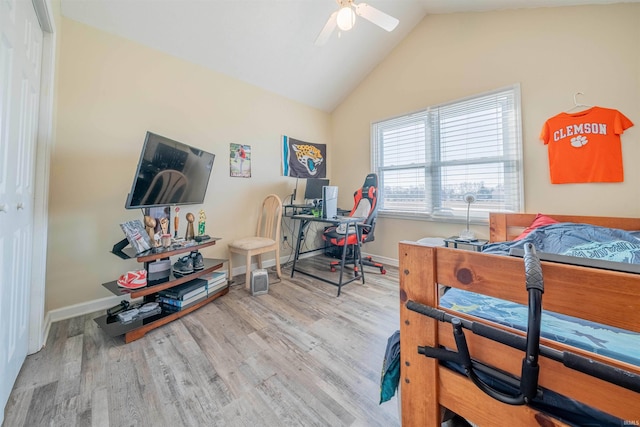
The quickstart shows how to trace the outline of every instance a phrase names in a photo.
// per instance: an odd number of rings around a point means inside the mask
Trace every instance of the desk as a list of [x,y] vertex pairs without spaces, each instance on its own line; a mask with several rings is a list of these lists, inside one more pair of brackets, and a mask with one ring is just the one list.
[[[292,268],[291,277],[293,277],[296,271],[322,281],[338,287],[337,296],[340,296],[342,286],[356,280],[361,279],[364,285],[364,271],[360,254],[361,238],[361,228],[358,224],[364,220],[358,217],[341,216],[331,219],[322,218],[311,215],[293,215],[292,218],[299,221],[299,228]],[[305,228],[312,222],[319,222],[337,226],[345,223],[348,231],[350,226],[354,226],[357,236],[357,242],[358,248],[354,252],[354,256],[358,256],[357,262],[359,265],[359,269],[353,278],[343,281],[344,266],[347,252],[347,245],[345,244],[343,248],[339,276],[339,280],[336,282],[323,277],[318,276],[295,267],[300,255],[313,252],[324,250],[324,247],[309,250],[302,252],[300,251]]]
[[283,206],[283,216],[287,217],[291,217],[295,215],[304,214],[311,214],[312,209],[314,209],[314,205],[302,204],[287,204]]
[[[283,206],[283,216],[290,218],[296,215],[306,214],[312,214],[313,209],[320,209],[320,206],[315,206],[312,204],[287,204]],[[337,214],[344,216],[348,215],[352,211],[339,208],[337,208]]]

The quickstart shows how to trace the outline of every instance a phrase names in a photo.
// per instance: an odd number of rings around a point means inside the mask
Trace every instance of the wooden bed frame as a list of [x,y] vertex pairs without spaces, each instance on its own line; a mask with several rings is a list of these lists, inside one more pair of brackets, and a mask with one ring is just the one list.
[[[443,346],[456,349],[451,326],[407,309],[405,303],[410,300],[446,311],[438,305],[438,284],[455,287],[527,305],[524,268],[522,258],[485,254],[453,248],[423,246],[412,242],[400,242],[399,247],[401,364],[400,389],[402,426],[440,426],[442,407],[446,407],[478,426],[505,425],[530,425],[561,426],[565,424],[528,406],[511,406],[493,399],[480,390],[466,377],[439,365],[438,361],[418,354],[417,346]],[[542,261],[544,281],[543,309],[640,333],[640,275]],[[539,385],[618,417],[630,425],[640,425],[640,394],[563,366],[559,362],[540,356],[540,370]],[[524,353],[466,331],[471,357],[519,377]],[[490,214],[490,242],[511,240],[532,223],[536,214]],[[584,216],[548,215],[561,222],[576,222],[629,230],[640,230],[640,218],[619,218]],[[560,350],[566,350],[640,375],[639,367],[541,338],[541,344]],[[456,312],[450,312],[461,318],[487,323],[479,319]],[[504,327],[508,331],[524,334]]]

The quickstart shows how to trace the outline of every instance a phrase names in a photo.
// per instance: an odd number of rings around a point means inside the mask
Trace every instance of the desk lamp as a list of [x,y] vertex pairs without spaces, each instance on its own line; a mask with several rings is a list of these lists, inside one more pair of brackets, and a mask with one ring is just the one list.
[[471,193],[466,193],[463,197],[463,201],[467,203],[466,225],[466,229],[459,234],[459,238],[462,240],[466,240],[471,241],[475,240],[475,236],[474,232],[470,230],[470,205],[477,200],[476,199],[475,195]]

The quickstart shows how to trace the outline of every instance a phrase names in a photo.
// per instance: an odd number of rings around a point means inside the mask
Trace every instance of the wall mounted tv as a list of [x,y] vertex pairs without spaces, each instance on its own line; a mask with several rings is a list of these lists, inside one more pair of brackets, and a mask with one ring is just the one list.
[[125,208],[129,209],[175,205],[198,204],[203,203],[214,161],[215,155],[207,152],[153,133],[147,132],[132,187],[125,204]]

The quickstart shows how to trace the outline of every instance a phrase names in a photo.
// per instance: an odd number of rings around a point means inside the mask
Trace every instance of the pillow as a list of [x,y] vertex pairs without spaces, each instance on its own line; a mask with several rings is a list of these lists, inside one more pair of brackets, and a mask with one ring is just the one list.
[[524,230],[515,240],[520,240],[527,236],[530,232],[539,227],[547,225],[554,224],[560,222],[548,216],[538,213],[535,218],[531,225]]

